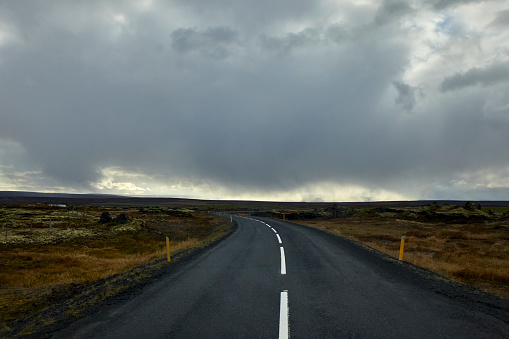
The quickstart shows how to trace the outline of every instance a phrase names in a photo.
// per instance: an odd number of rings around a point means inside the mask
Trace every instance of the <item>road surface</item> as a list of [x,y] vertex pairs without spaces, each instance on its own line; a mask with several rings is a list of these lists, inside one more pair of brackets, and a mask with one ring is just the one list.
[[433,275],[394,260],[388,260],[351,242],[314,229],[278,220],[257,217],[233,216],[239,227],[231,236],[143,289],[140,294],[128,300],[105,307],[97,313],[77,321],[66,329],[55,334],[55,338],[329,338],[509,338],[509,314],[506,300],[496,307],[483,299],[473,300],[460,288],[435,279]]

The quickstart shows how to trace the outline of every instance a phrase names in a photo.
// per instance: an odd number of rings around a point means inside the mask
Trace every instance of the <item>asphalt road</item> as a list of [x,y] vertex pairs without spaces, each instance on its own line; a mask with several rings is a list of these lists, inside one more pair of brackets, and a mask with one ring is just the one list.
[[55,334],[55,338],[284,338],[289,336],[293,338],[509,338],[509,309],[508,302],[487,296],[477,296],[459,287],[437,279],[434,275],[394,260],[388,260],[349,241],[309,228],[277,220],[253,217],[233,216],[238,224],[237,230],[226,239],[145,288],[140,294],[128,300],[105,307],[97,313],[77,321],[66,329]]

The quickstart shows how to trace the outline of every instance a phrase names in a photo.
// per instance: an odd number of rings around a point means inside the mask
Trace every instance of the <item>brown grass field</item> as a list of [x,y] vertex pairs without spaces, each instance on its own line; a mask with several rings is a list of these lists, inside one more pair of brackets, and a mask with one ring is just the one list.
[[[5,205],[0,208],[0,286],[0,322],[5,323],[15,320],[29,312],[35,312],[34,306],[39,300],[43,300],[56,290],[75,284],[87,283],[119,273],[155,259],[166,258],[165,236],[170,237],[170,247],[172,255],[189,248],[201,246],[202,242],[214,236],[221,236],[217,230],[224,221],[214,216],[184,208],[172,209],[165,207],[153,207],[145,208],[81,206],[73,208],[42,205]],[[129,218],[129,222],[122,224],[111,222],[102,224],[98,223],[101,214],[106,211],[113,217],[125,212]]]

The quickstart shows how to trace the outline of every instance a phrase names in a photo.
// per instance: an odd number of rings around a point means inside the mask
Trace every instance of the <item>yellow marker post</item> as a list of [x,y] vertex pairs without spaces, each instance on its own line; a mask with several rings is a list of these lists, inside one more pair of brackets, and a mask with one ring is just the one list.
[[167,260],[169,263],[171,259],[170,258],[170,250],[169,239],[170,238],[166,237],[166,244],[167,256]]
[[405,240],[405,236],[404,235],[401,239],[400,251],[399,258],[400,261],[403,260],[404,244]]
[[232,217],[230,214],[231,222],[233,222]]
[[283,220],[287,220],[285,218],[285,213],[283,216]]

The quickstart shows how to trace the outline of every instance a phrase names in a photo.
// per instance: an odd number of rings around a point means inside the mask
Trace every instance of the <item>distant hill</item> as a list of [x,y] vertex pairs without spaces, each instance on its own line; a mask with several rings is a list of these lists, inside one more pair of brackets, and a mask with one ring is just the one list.
[[38,192],[18,191],[0,191],[0,197],[23,197],[56,198],[90,198],[94,199],[107,198],[123,198],[123,196],[107,194],[80,194],[58,193],[42,193]]
[[84,205],[114,200],[115,201],[126,199],[122,196],[105,194],[80,194],[58,193],[44,193],[38,192],[16,191],[0,191],[0,204],[59,204]]
[[[156,204],[171,204],[197,206],[198,205],[218,205],[243,206],[261,206],[275,208],[301,208],[305,209],[329,207],[336,202],[286,202],[264,201],[222,200],[204,200],[185,198],[159,197],[137,197],[106,194],[79,194],[57,193],[48,193],[17,191],[0,191],[0,204],[35,204],[39,203],[46,204],[90,205],[105,203],[139,204],[143,203]],[[398,207],[428,205],[434,202],[440,205],[456,205],[463,206],[468,200],[417,200],[415,201],[384,201],[362,202],[338,202],[338,206],[361,207]],[[505,207],[509,206],[509,201],[471,201],[481,204],[482,206],[498,207],[497,206]]]

